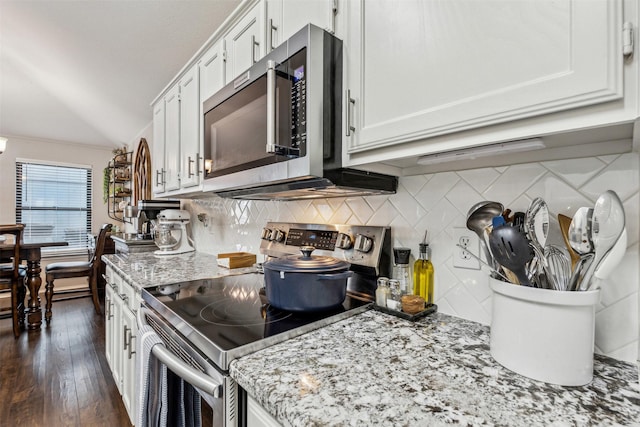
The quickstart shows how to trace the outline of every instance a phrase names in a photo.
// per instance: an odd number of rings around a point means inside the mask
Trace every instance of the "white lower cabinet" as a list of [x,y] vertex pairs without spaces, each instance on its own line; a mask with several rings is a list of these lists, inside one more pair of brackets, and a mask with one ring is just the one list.
[[112,372],[113,377],[122,398],[132,424],[135,424],[135,415],[137,411],[136,376],[136,345],[137,327],[136,316],[140,301],[139,293],[127,282],[109,267],[106,268],[107,284],[105,294],[105,315],[106,357]]
[[247,427],[279,427],[282,425],[270,414],[254,399],[251,396],[247,395]]

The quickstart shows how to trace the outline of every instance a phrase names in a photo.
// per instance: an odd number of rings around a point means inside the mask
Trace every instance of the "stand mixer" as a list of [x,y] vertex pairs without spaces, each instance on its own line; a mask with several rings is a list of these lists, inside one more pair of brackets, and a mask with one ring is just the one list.
[[158,255],[168,255],[186,253],[195,250],[189,243],[186,226],[190,221],[189,211],[183,210],[166,209],[161,211],[156,218],[153,234],[154,242],[159,249],[153,252]]

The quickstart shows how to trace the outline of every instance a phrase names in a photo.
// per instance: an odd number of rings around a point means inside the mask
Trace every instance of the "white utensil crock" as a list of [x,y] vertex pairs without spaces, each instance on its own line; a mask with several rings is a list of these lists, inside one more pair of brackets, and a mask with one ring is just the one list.
[[493,302],[490,345],[492,357],[503,366],[521,375],[544,382],[567,386],[576,386],[588,384],[593,379],[593,363],[595,316],[595,307],[600,297],[600,289],[591,291],[557,291],[516,285],[490,278],[490,286],[493,291]]

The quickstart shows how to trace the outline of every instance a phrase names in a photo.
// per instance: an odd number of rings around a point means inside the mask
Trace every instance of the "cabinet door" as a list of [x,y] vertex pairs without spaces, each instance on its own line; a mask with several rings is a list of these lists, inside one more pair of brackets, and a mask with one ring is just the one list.
[[166,132],[165,136],[164,187],[165,191],[175,190],[179,189],[180,146],[180,93],[179,95],[180,86],[177,84],[168,91],[165,97],[165,114],[166,122],[165,126]]
[[255,399],[250,396],[247,396],[247,427],[278,427],[282,425],[258,403]]
[[165,129],[165,102],[163,98],[154,105],[153,112],[153,140],[152,153],[153,155],[151,160],[153,173],[152,180],[153,183],[152,188],[154,194],[159,194],[165,191],[164,182],[165,137],[166,132]]
[[223,45],[222,41],[218,41],[204,53],[199,62],[200,103],[205,101],[225,85],[225,65],[223,57]]
[[198,68],[195,64],[183,77],[180,81],[180,156],[181,160],[180,173],[180,186],[183,188],[199,185],[201,176],[200,147],[200,134],[199,129],[200,121],[199,117],[200,113],[199,101]]
[[[621,2],[608,0],[576,0],[538,1],[532,0],[475,2],[466,0],[432,1],[360,0],[347,3],[348,24],[346,40],[348,87],[353,102],[345,102],[345,114],[352,119],[346,126],[348,152],[353,153],[404,142],[613,100],[622,97]],[[355,132],[347,132],[349,124],[355,128]]]
[[263,1],[256,4],[227,34],[224,38],[224,42],[226,54],[225,71],[226,82],[234,80],[239,74],[246,70],[256,62],[264,55],[265,49],[263,41],[264,35],[265,3]]
[[136,344],[137,326],[135,317],[132,311],[125,308],[122,312],[122,331],[123,335],[122,362],[122,399],[133,425],[135,420],[136,408],[136,401],[137,397],[135,388],[136,378],[136,353],[135,355]]
[[112,371],[114,370],[113,347],[113,325],[114,321],[113,310],[113,291],[109,282],[105,286],[105,355],[109,366]]
[[114,380],[120,393],[122,394],[122,366],[123,362],[122,353],[123,355],[122,342],[123,338],[122,333],[122,320],[123,302],[115,289],[113,289],[110,298],[112,304],[110,309],[111,321],[111,341],[110,345],[111,351],[111,367]]
[[335,15],[338,11],[338,0],[307,0],[303,1],[295,0],[269,0],[267,4],[267,14],[268,18],[267,27],[267,50],[270,51],[286,40],[306,25],[311,23],[334,34],[336,25],[335,19]]

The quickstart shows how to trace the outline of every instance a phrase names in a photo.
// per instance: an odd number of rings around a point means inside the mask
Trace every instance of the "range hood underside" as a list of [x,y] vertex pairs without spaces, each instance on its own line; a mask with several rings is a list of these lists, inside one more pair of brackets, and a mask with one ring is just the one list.
[[261,186],[228,190],[215,193],[221,197],[250,200],[293,200],[327,198],[365,196],[387,194],[393,194],[397,191],[398,177],[353,169],[325,170],[325,177],[319,177],[309,176],[293,180],[271,183]]

